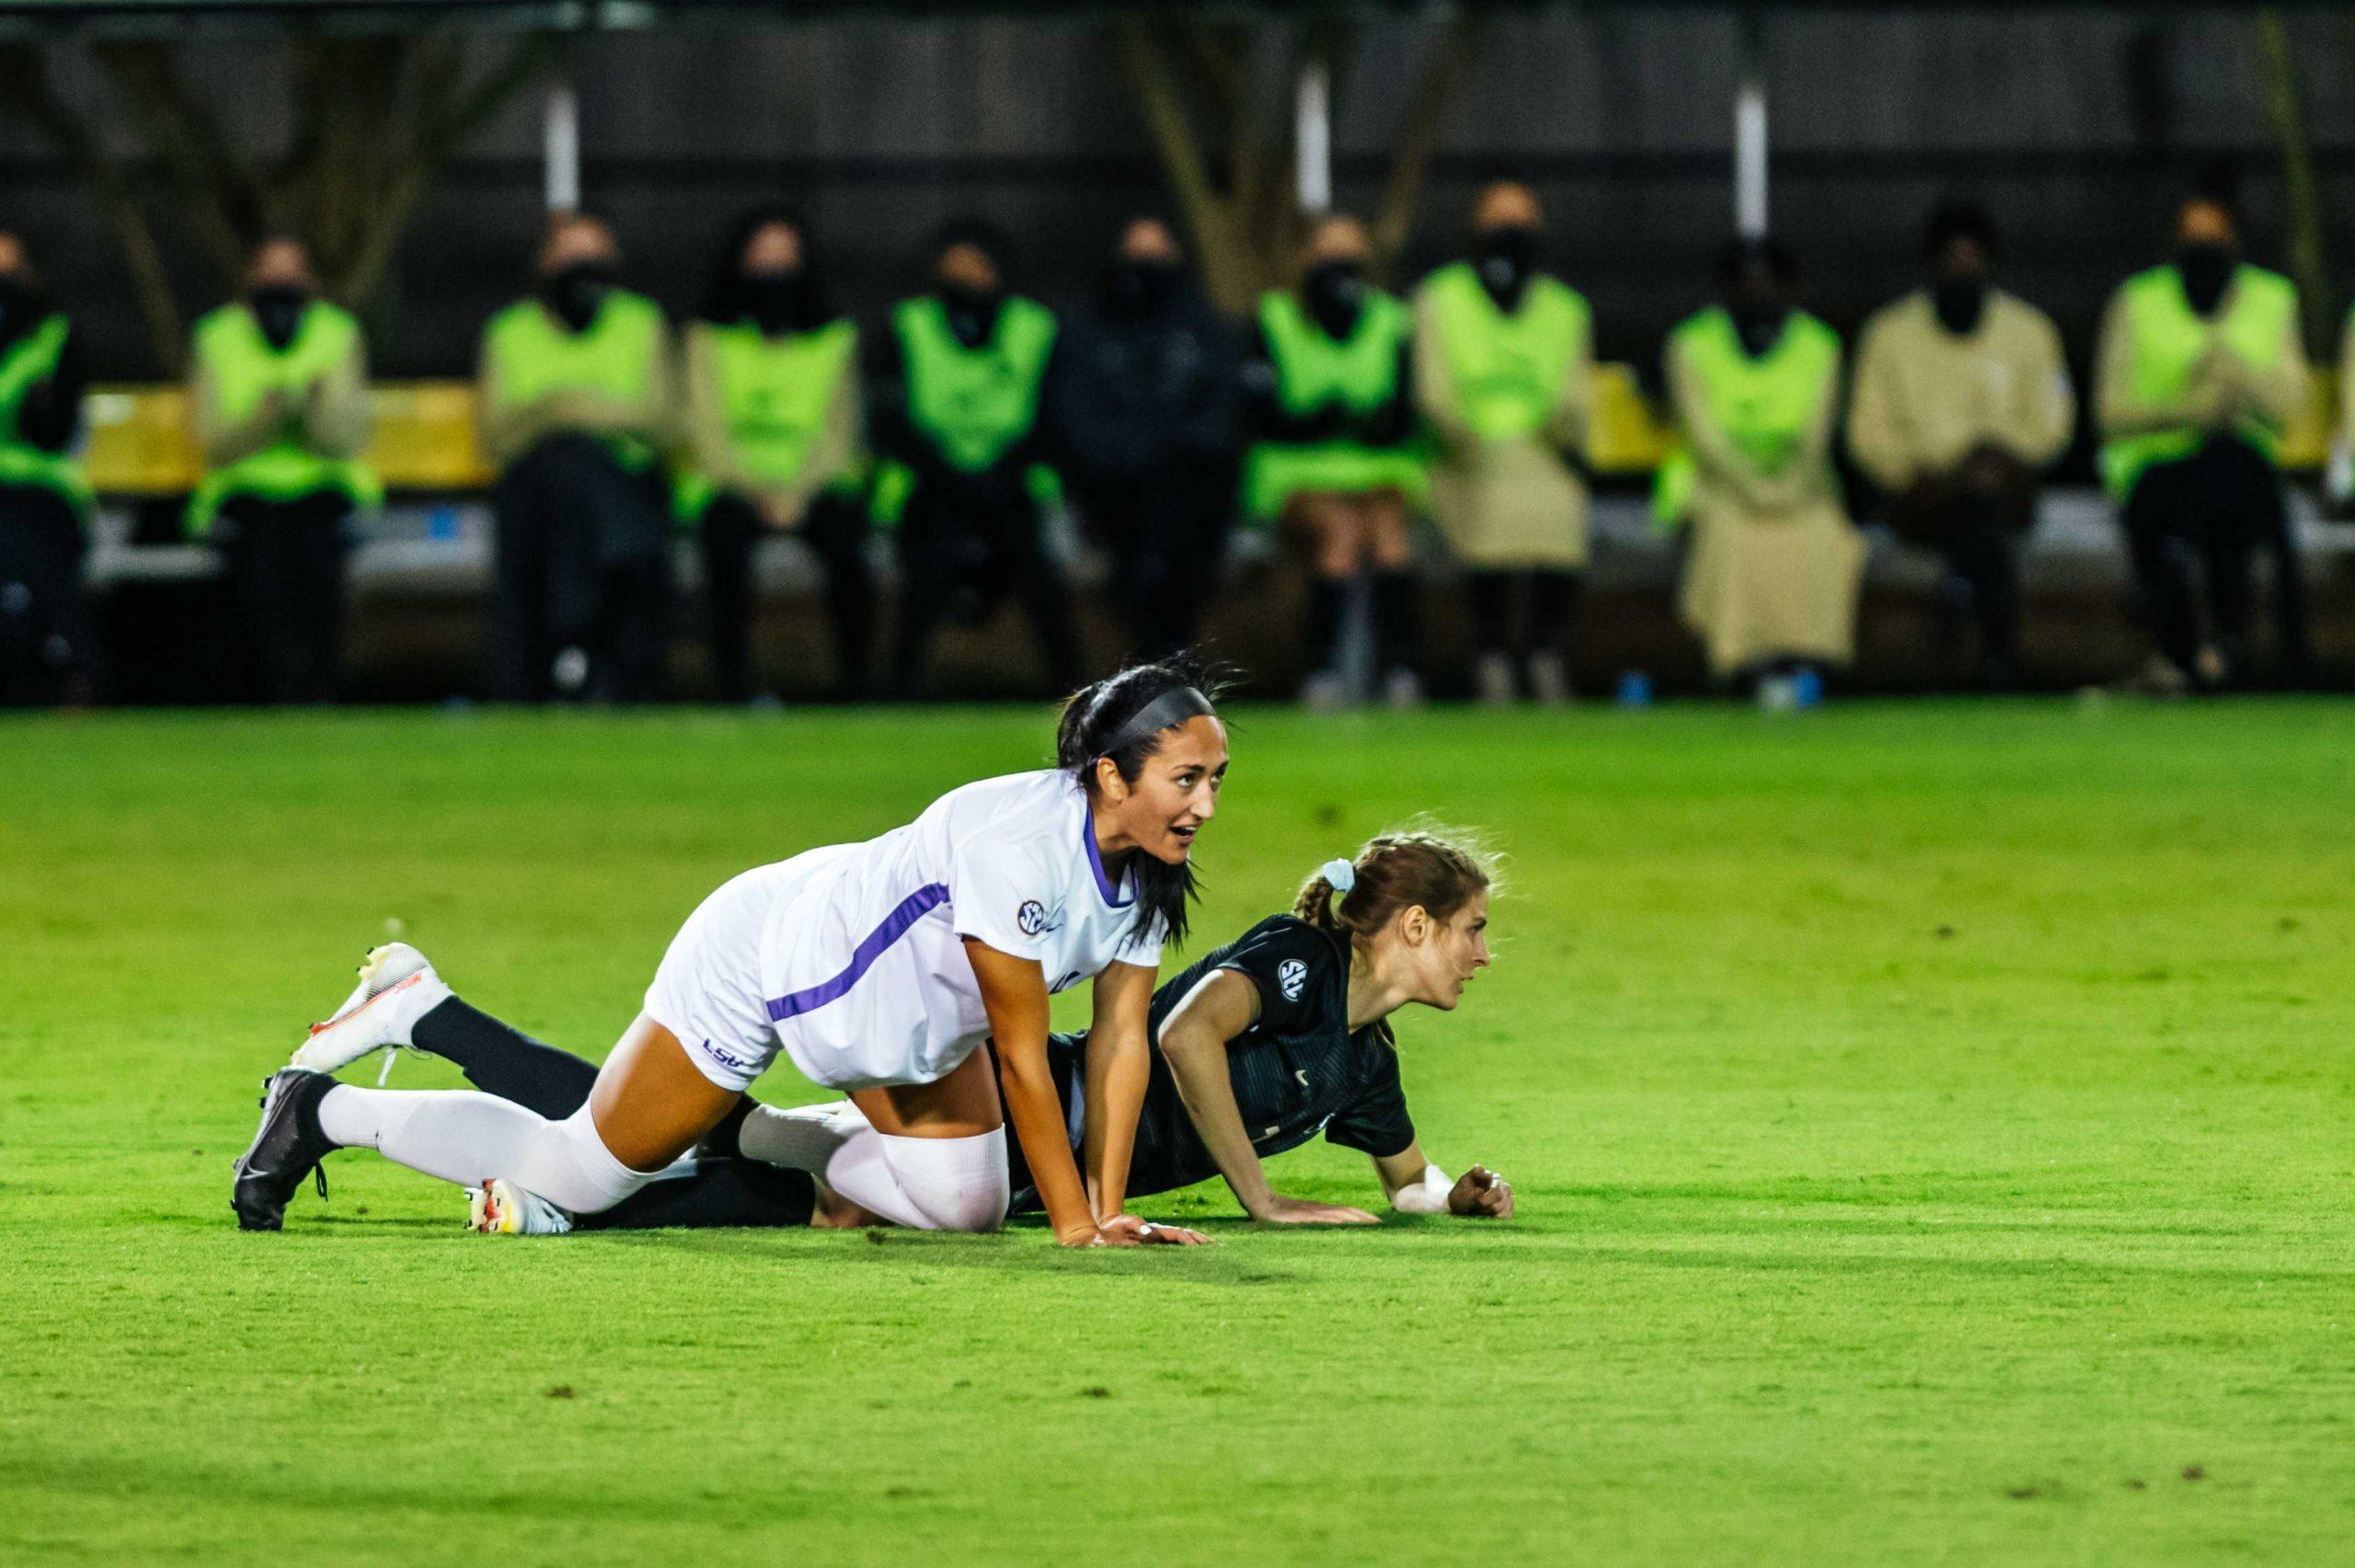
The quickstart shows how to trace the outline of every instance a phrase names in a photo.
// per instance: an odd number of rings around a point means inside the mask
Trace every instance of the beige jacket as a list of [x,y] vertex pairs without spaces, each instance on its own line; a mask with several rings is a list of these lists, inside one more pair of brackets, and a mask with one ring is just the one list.
[[1950,474],[1976,448],[1992,445],[2033,468],[2047,465],[2063,452],[2074,430],[2076,402],[2057,328],[2046,315],[2003,291],[1991,291],[1978,327],[1968,336],[1956,336],[1939,324],[1927,292],[1922,290],[1888,305],[1868,320],[1861,335],[1847,423],[1848,446],[1859,465],[1884,491],[1902,492],[1918,480]]
[[1581,475],[1561,454],[1585,449],[1591,410],[1593,377],[1591,342],[1581,342],[1564,381],[1558,402],[1544,429],[1527,437],[1502,441],[1482,440],[1462,423],[1440,313],[1426,288],[1416,301],[1415,393],[1419,409],[1438,436],[1438,450],[1430,468],[1434,515],[1452,547],[1468,565],[1480,569],[1576,568],[1588,560],[1588,491]]
[[691,465],[724,491],[733,491],[760,500],[766,514],[784,527],[797,524],[810,499],[855,470],[859,459],[862,394],[856,357],[846,363],[825,415],[825,423],[810,450],[801,472],[791,486],[766,490],[741,468],[725,406],[713,326],[698,319],[685,329],[682,372],[683,444]]
[[2287,424],[2303,409],[2311,374],[2293,317],[2270,367],[2253,367],[2219,337],[2179,397],[2153,404],[2139,400],[2133,387],[2134,341],[2123,289],[2111,298],[2101,328],[2097,364],[2097,415],[2103,438],[2108,439],[2186,427],[2227,430],[2246,416],[2254,415],[2278,424]]
[[494,468],[502,470],[545,437],[563,430],[598,436],[637,436],[659,450],[670,446],[672,358],[669,329],[665,329],[658,353],[658,365],[639,397],[620,399],[581,390],[556,390],[528,403],[513,403],[502,395],[497,369],[488,349],[489,335],[485,334],[477,373],[478,435],[482,450]]
[[355,334],[351,352],[312,383],[301,399],[275,406],[266,402],[242,421],[231,421],[222,412],[215,374],[201,355],[196,357],[190,374],[190,416],[194,438],[208,469],[218,469],[291,438],[320,455],[339,460],[358,457],[368,445],[372,415],[362,340]]
[[1678,599],[1682,621],[1702,640],[1713,675],[1724,679],[1770,659],[1790,658],[1845,665],[1853,659],[1855,619],[1865,556],[1863,539],[1845,515],[1830,455],[1837,398],[1836,376],[1800,449],[1782,469],[1770,473],[1757,467],[1714,425],[1699,375],[1671,344],[1667,368],[1671,404],[1695,466],[1691,542]]

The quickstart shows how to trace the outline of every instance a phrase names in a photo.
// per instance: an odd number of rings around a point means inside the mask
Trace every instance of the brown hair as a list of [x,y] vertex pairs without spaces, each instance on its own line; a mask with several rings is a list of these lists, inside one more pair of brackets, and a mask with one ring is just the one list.
[[1353,940],[1368,940],[1401,910],[1419,906],[1436,921],[1448,921],[1475,896],[1489,890],[1498,879],[1495,860],[1470,834],[1426,824],[1373,837],[1353,858],[1354,886],[1339,898],[1322,870],[1304,885],[1293,908],[1294,916],[1323,931],[1350,933]]

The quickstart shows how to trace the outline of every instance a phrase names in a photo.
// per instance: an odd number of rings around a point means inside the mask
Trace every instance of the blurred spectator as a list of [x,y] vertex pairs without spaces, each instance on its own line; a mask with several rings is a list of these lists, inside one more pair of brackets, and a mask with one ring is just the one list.
[[890,680],[901,695],[919,693],[932,635],[944,613],[975,624],[1009,592],[1021,602],[1038,635],[1049,681],[1060,692],[1078,685],[1081,667],[1063,573],[1044,549],[1041,513],[1058,483],[1048,460],[1040,406],[1058,321],[1045,306],[1005,289],[1006,248],[994,228],[962,220],[944,229],[936,252],[933,291],[898,304],[879,356],[873,404],[873,440],[896,466],[879,481],[879,511],[897,520],[902,589]]
[[619,253],[610,228],[595,217],[568,212],[553,219],[537,258],[534,292],[494,315],[483,333],[477,408],[483,449],[499,474],[494,497],[499,529],[495,610],[499,693],[511,700],[539,701],[552,696],[649,701],[662,692],[671,597],[668,545],[670,513],[660,460],[668,395],[668,326],[653,301],[620,287]]
[[1524,671],[1531,695],[1548,704],[1568,699],[1563,647],[1587,550],[1588,494],[1580,468],[1591,401],[1591,316],[1585,298],[1542,270],[1542,211],[1533,191],[1519,183],[1499,182],[1483,190],[1474,209],[1473,257],[1440,269],[1425,281],[1417,300],[1415,364],[1419,404],[1439,443],[1431,472],[1432,509],[1452,547],[1468,567],[1477,658],[1475,683],[1484,704],[1510,703]]
[[685,464],[678,487],[680,513],[699,527],[717,686],[723,699],[741,703],[754,694],[749,652],[752,545],[764,532],[782,532],[806,542],[825,569],[834,637],[838,692],[847,701],[866,694],[873,623],[873,587],[865,551],[867,533],[856,326],[832,305],[799,220],[779,208],[765,208],[737,223],[718,258],[705,303],[684,334]]
[[2308,394],[2308,369],[2300,341],[2298,292],[2288,278],[2242,262],[2236,216],[2221,197],[2200,194],[2177,210],[2173,260],[2129,279],[2112,298],[2102,326],[2097,369],[2103,478],[2120,509],[2146,622],[2165,663],[2155,663],[2147,679],[2163,687],[2213,689],[2247,679],[2252,557],[2260,548],[2273,554],[2279,658],[2292,681],[2305,675],[2308,655],[2299,571],[2275,456],[2280,437]]
[[91,700],[92,637],[80,572],[92,497],[88,484],[72,455],[85,383],[76,337],[67,317],[57,310],[17,235],[0,230],[0,705],[79,704]]
[[1799,682],[1821,681],[1818,665],[1850,661],[1865,548],[1844,509],[1830,452],[1842,357],[1839,340],[1828,325],[1796,306],[1797,265],[1779,242],[1757,239],[1735,242],[1719,261],[1723,303],[1688,318],[1672,330],[1666,353],[1666,375],[1684,451],[1663,487],[1672,494],[1683,476],[1694,533],[1679,601],[1683,618],[1703,640],[1712,673],[1722,681],[1755,681],[1762,699],[1774,700]]
[[1084,524],[1111,555],[1113,598],[1138,658],[1158,658],[1191,645],[1202,605],[1218,583],[1236,481],[1235,416],[1238,357],[1230,333],[1196,288],[1170,227],[1160,218],[1140,215],[1125,226],[1092,303],[1068,316],[1054,358],[1051,405],[1056,415],[1059,464]]
[[376,479],[360,460],[369,440],[371,417],[362,334],[352,315],[322,299],[303,242],[280,235],[257,246],[247,277],[246,296],[209,313],[194,326],[191,368],[193,431],[207,469],[190,508],[190,530],[222,548],[237,606],[238,631],[253,687],[265,702],[326,703],[336,695],[342,646],[343,572],[352,515],[382,498]]
[[1886,519],[1900,538],[1941,553],[1949,574],[1940,591],[1941,616],[1959,633],[1965,610],[1978,625],[1977,672],[1982,684],[2002,689],[2016,684],[2018,644],[2018,543],[2033,525],[2043,469],[2064,451],[2073,431],[2075,402],[2058,332],[2047,315],[1991,283],[1998,246],[1991,219],[1977,206],[1957,203],[1940,207],[1929,220],[1924,245],[1925,285],[1871,316],[1860,338],[1848,425],[1851,453],[1886,497]]
[[1363,226],[1353,217],[1333,214],[1315,223],[1303,254],[1304,275],[1298,289],[1264,294],[1244,371],[1245,420],[1256,440],[1246,469],[1246,503],[1255,519],[1278,520],[1307,545],[1312,576],[1307,618],[1312,674],[1303,694],[1311,706],[1336,706],[1345,697],[1339,641],[1351,584],[1369,568],[1372,576],[1373,667],[1387,701],[1403,707],[1419,702],[1421,689],[1414,667],[1419,635],[1417,585],[1410,572],[1409,507],[1425,485],[1411,398],[1411,320],[1406,305],[1364,277],[1372,248]]

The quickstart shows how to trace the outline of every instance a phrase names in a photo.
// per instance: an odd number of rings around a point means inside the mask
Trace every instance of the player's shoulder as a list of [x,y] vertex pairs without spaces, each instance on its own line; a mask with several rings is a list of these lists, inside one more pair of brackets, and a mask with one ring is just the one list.
[[941,829],[957,853],[1002,864],[1025,864],[1045,868],[1075,864],[1078,840],[1074,824],[1085,804],[1078,784],[1062,770],[1042,770],[981,780],[959,787],[940,797],[925,814]]
[[1289,1001],[1298,1001],[1312,983],[1338,965],[1340,955],[1335,937],[1292,914],[1269,916],[1247,930],[1220,955],[1217,967],[1240,969],[1276,986]]

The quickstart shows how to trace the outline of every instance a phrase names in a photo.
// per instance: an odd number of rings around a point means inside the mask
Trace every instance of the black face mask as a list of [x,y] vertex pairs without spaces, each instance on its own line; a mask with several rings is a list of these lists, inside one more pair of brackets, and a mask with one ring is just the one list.
[[1360,264],[1353,261],[1338,260],[1322,264],[1310,271],[1304,280],[1303,292],[1308,313],[1325,333],[1338,341],[1351,335],[1363,306],[1366,287]]
[[1780,338],[1789,312],[1788,306],[1777,301],[1763,300],[1736,301],[1729,309],[1743,352],[1754,359],[1761,357],[1772,349]]
[[1117,314],[1143,316],[1159,312],[1180,291],[1184,276],[1182,268],[1172,262],[1155,260],[1120,260],[1107,269],[1103,292],[1108,307]]
[[2220,304],[2239,260],[2231,246],[2211,243],[2198,243],[2182,246],[2177,253],[2176,263],[2186,297],[2197,315],[2211,315]]
[[1969,336],[1976,330],[1983,315],[1988,292],[1985,280],[1976,276],[1939,276],[1932,281],[1930,292],[1935,313],[1944,329],[1956,336]]
[[765,336],[778,336],[812,327],[823,317],[823,305],[817,281],[804,268],[797,268],[743,274],[737,281],[737,301],[741,315],[750,318]]
[[594,322],[606,298],[618,284],[618,270],[611,262],[581,261],[568,266],[546,278],[541,288],[541,296],[547,308],[572,332],[583,332]]
[[283,352],[293,344],[310,302],[309,291],[291,285],[266,285],[251,290],[247,299],[261,335],[273,349]]
[[1499,308],[1509,311],[1515,309],[1530,277],[1537,268],[1542,237],[1534,228],[1517,226],[1491,230],[1481,235],[1474,262],[1481,282]]
[[964,347],[974,349],[989,340],[995,330],[1004,298],[1002,290],[944,284],[938,292],[952,333]]

